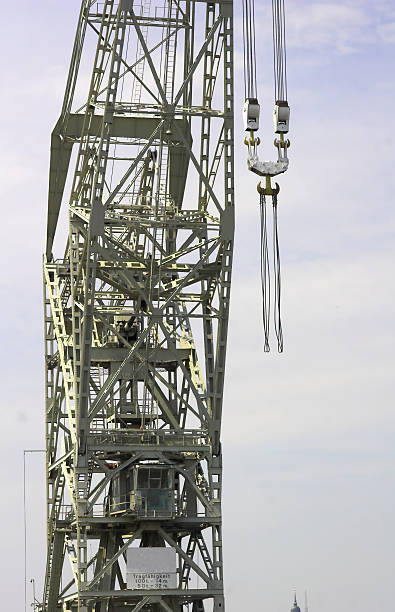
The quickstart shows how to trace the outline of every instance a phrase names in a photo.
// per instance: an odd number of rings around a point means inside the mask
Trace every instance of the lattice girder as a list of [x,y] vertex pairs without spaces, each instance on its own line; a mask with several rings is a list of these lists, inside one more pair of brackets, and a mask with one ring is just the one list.
[[[48,554],[42,611],[179,610],[181,606],[218,612],[224,610],[221,523],[222,464],[220,439],[234,228],[233,142],[233,38],[232,2],[164,1],[107,0],[103,3],[83,1],[62,113],[52,135],[46,255],[44,261],[46,375]],[[177,560],[173,587],[131,588],[127,578],[127,556],[137,548],[171,548]],[[52,254],[61,204],[65,200],[69,207],[69,231],[64,258],[55,259]],[[85,71],[88,52],[94,59],[89,80]]]

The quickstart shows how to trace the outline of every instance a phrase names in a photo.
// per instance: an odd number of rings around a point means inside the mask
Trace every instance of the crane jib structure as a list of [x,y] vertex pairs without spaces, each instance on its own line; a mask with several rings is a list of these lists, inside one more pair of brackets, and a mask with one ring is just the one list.
[[[122,610],[220,612],[224,609],[221,519],[222,474],[221,425],[234,231],[233,0],[203,2],[196,0],[82,0],[62,111],[51,136],[47,237],[44,264],[47,503],[47,562],[41,611],[117,611]],[[62,238],[59,214],[62,206],[68,207],[69,227],[62,256],[54,255]]]

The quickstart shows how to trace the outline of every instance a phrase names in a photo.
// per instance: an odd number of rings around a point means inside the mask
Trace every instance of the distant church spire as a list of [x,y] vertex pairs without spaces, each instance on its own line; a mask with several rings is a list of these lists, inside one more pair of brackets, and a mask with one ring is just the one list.
[[294,600],[294,604],[291,610],[291,612],[301,612],[300,608],[297,603],[296,593],[295,591]]

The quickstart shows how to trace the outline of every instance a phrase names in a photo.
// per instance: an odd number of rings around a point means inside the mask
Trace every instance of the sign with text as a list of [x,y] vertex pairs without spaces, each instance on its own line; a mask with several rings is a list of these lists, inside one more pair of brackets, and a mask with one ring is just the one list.
[[132,589],[144,589],[157,590],[173,588],[177,588],[176,555],[176,551],[172,548],[157,547],[153,548],[136,548],[130,547],[127,552],[127,588]]

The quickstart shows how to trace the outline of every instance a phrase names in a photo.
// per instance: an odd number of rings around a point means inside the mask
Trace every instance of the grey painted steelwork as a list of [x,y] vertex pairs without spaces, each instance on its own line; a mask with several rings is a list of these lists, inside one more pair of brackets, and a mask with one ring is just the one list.
[[[48,555],[41,611],[113,611],[127,610],[217,612],[224,610],[221,524],[221,427],[234,226],[233,143],[233,1],[171,0],[105,0],[101,2],[83,0],[61,114],[52,134],[44,282],[46,365],[47,524]],[[127,589],[125,555],[136,547],[173,547],[177,560],[177,588]],[[61,204],[69,207],[69,231],[63,258],[54,258],[53,251],[62,234],[58,224]]]

